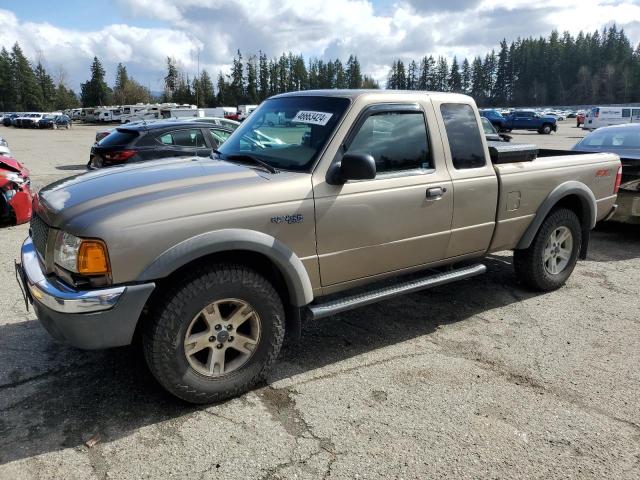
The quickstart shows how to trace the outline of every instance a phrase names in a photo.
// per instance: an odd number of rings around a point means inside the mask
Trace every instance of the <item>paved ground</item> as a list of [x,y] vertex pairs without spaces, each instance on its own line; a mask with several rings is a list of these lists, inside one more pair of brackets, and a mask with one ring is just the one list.
[[[609,226],[594,233],[589,260],[580,262],[566,287],[551,294],[533,294],[518,286],[512,271],[510,254],[488,258],[489,273],[482,277],[393,300],[305,326],[302,345],[287,348],[265,386],[237,399],[205,408],[188,406],[166,395],[151,379],[135,350],[125,348],[103,352],[84,352],[53,342],[23,305],[13,277],[13,260],[28,229],[24,226],[0,230],[0,478],[310,478],[594,478],[636,479],[640,477],[640,315],[640,230]],[[16,156],[30,167],[38,185],[73,173],[85,163],[95,127],[81,127],[68,131],[28,131],[1,127],[0,134],[7,138]],[[568,148],[582,132],[566,124],[557,136],[517,135],[517,140]],[[98,442],[89,449],[84,443],[91,439]]]

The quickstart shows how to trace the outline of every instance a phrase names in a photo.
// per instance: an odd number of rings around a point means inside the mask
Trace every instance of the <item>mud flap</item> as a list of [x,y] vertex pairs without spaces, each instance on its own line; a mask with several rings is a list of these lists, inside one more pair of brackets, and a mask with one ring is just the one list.
[[588,249],[589,243],[591,230],[584,230],[582,233],[582,240],[581,244],[580,249],[579,259],[584,260],[588,259],[587,258]]

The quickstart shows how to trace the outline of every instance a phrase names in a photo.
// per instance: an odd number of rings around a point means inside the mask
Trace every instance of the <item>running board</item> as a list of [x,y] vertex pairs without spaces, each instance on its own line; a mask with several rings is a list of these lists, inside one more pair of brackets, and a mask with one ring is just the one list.
[[480,264],[470,266],[448,271],[409,281],[350,296],[344,297],[324,303],[309,305],[309,310],[313,319],[318,319],[337,314],[352,309],[367,305],[402,295],[468,278],[485,273],[487,269],[485,265]]

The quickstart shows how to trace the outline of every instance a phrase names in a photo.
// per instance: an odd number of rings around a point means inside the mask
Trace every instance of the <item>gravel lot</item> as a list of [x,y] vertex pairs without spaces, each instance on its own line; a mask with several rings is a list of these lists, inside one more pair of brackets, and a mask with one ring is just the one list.
[[[165,394],[150,377],[137,352],[130,348],[87,353],[54,342],[25,308],[13,275],[13,263],[28,226],[0,230],[0,437],[0,478],[345,478],[640,478],[640,316],[640,230],[607,225],[594,232],[588,261],[580,261],[567,286],[550,294],[534,294],[516,285],[509,254],[488,257],[488,275],[349,312],[304,327],[302,344],[286,347],[267,384],[240,398],[205,408],[186,405]],[[83,170],[96,127],[78,126],[69,131],[34,131],[0,127],[16,157],[30,168],[37,187]],[[534,142],[552,148],[568,148],[583,134],[570,119],[553,135],[515,134],[514,142]]]

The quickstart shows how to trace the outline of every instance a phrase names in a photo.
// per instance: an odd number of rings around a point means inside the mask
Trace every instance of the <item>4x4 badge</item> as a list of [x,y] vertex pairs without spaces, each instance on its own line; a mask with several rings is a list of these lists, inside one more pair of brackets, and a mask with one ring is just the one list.
[[271,222],[276,224],[285,223],[292,224],[303,223],[303,214],[292,214],[294,215],[289,215],[277,216],[271,217]]

